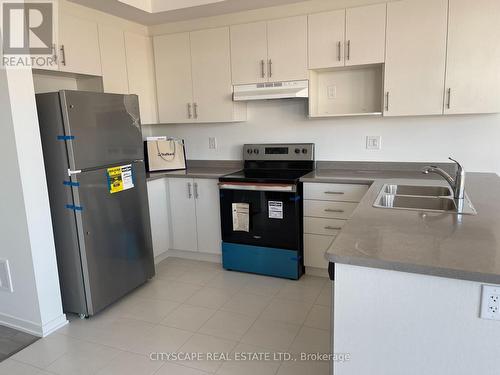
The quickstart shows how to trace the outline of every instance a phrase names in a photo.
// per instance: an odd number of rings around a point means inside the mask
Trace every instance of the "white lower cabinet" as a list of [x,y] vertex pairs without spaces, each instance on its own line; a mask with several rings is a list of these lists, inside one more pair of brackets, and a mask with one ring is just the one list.
[[162,179],[151,180],[147,182],[151,228],[153,247],[154,256],[157,257],[166,252],[170,247],[169,214],[168,216],[169,203],[168,205],[169,198],[167,180],[162,178]]
[[170,208],[172,235],[172,243],[171,248],[174,250],[193,251],[197,251],[205,253],[221,254],[221,240],[220,217],[218,181],[214,179],[170,178],[168,180],[169,188]]
[[304,228],[304,263],[306,267],[312,267],[322,269],[328,269],[328,262],[325,258],[325,253],[341,231],[347,220],[352,214],[368,189],[368,185],[356,184],[304,183],[304,216],[303,220]]

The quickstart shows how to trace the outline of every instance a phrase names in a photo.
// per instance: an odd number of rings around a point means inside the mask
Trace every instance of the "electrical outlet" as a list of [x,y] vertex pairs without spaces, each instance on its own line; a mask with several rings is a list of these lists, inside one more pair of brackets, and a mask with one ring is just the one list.
[[480,317],[483,319],[500,320],[500,286],[482,285],[482,293],[481,310]]
[[0,291],[14,292],[13,291],[12,282],[9,264],[8,260],[4,260],[0,259]]
[[332,85],[327,87],[327,95],[328,99],[336,99],[337,97],[337,89],[336,85]]
[[367,136],[366,139],[366,149],[369,150],[380,150],[381,148],[381,136]]
[[215,137],[209,137],[209,149],[216,150],[217,148],[217,142]]

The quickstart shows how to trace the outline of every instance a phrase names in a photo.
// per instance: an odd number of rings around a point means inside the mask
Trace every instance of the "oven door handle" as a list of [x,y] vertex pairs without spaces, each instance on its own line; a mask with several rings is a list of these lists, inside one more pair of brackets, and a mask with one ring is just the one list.
[[295,193],[297,190],[297,186],[293,184],[267,184],[245,183],[233,183],[219,182],[219,188],[227,190],[237,190],[260,191],[265,191],[284,192],[288,192]]

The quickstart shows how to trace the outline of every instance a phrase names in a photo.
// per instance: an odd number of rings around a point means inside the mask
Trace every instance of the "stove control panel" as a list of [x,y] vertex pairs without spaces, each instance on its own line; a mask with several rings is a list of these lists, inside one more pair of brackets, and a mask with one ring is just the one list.
[[288,161],[314,161],[314,144],[310,143],[306,143],[302,144],[245,144],[243,148],[244,160],[267,161],[277,160]]

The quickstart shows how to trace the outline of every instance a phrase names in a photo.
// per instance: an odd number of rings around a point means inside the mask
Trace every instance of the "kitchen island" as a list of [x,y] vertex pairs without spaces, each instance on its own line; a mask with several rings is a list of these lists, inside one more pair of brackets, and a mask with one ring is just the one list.
[[445,181],[416,178],[413,172],[405,176],[392,173],[330,170],[314,173],[325,182],[355,181],[372,182],[371,186],[348,222],[328,250],[326,256],[331,263],[330,272],[334,282],[332,305],[332,343],[334,353],[350,353],[350,361],[332,363],[335,375],[368,374],[498,374],[500,366],[500,321],[479,319],[482,284],[500,284],[500,202],[497,197],[500,190],[500,179],[496,174],[467,173],[466,191],[477,211],[477,215],[471,215],[377,208],[372,206],[385,183],[412,185],[447,185]]

